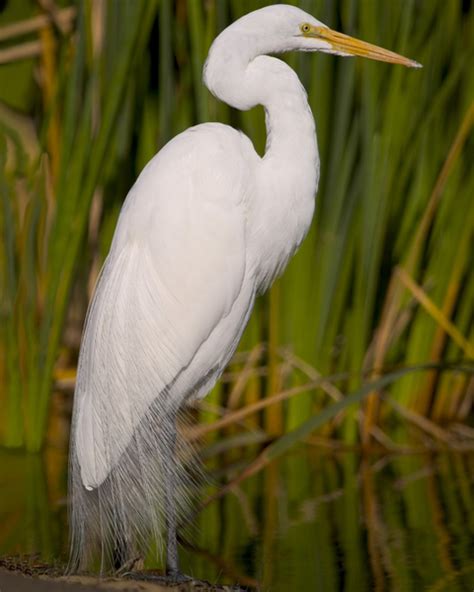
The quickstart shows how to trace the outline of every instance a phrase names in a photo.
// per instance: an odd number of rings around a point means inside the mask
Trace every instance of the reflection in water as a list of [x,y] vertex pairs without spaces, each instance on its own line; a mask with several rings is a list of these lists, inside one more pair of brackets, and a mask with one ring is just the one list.
[[[244,483],[232,493],[210,505],[200,516],[192,536],[194,548],[183,549],[183,567],[194,575],[211,581],[230,582],[238,580],[244,584],[260,583],[263,590],[282,591],[294,590],[339,591],[391,590],[405,592],[422,590],[463,592],[474,587],[474,454],[409,455],[362,458],[355,453],[321,454],[310,448],[300,448]],[[0,554],[40,554],[48,561],[65,559],[67,548],[66,509],[65,503],[66,459],[64,454],[52,451],[44,457],[0,452]]]
[[65,454],[52,451],[43,456],[7,452],[0,449],[0,555],[34,554],[39,553],[48,561],[56,560],[61,556],[67,544],[67,533],[65,528],[67,509],[65,500],[66,482],[66,461]]

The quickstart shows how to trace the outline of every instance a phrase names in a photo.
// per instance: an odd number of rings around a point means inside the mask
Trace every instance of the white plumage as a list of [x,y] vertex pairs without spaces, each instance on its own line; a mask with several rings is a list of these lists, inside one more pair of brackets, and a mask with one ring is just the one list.
[[[244,136],[220,124],[207,124],[187,131],[172,140],[145,168],[126,200],[90,312],[83,342],[83,355],[89,356],[85,366],[81,363],[77,391],[78,396],[77,427],[79,434],[77,452],[83,482],[86,486],[99,487],[127,446],[138,423],[159,393],[166,392],[163,402],[164,406],[198,395],[194,391],[203,377],[207,376],[206,384],[213,382],[226,364],[253,302],[255,289],[249,280],[252,273],[246,257],[246,200],[251,163],[236,170],[225,158],[232,153],[234,161],[242,159]],[[104,439],[107,425],[114,426],[114,449],[108,452],[110,435]],[[221,323],[228,324],[226,333],[220,330]],[[207,355],[196,356],[203,347]]]
[[[294,50],[346,53],[332,43],[327,27],[297,8],[282,5],[265,8],[247,15],[226,29],[213,43],[204,71],[204,82],[215,95],[238,109],[247,109],[261,103],[265,108],[268,137],[265,155],[260,157],[247,137],[232,128],[216,123],[199,124],[174,138],[147,165],[128,194],[88,314],[80,352],[71,441],[72,567],[86,566],[97,547],[102,551],[103,567],[126,560],[147,549],[151,534],[160,549],[164,525],[168,525],[168,568],[172,575],[179,572],[172,548],[176,518],[185,512],[190,480],[180,461],[180,451],[189,456],[189,447],[176,441],[175,416],[189,401],[205,396],[216,382],[236,348],[258,293],[266,289],[283,269],[307,233],[312,218],[319,173],[319,165],[314,122],[304,90],[295,73],[282,61],[262,54]],[[354,53],[352,44],[346,52]]]

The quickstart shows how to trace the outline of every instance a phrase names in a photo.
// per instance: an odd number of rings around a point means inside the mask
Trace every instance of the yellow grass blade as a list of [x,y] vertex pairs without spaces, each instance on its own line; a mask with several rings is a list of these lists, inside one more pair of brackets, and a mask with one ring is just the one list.
[[474,359],[474,347],[460,332],[443,313],[432,301],[423,290],[409,275],[403,268],[398,267],[395,272],[401,281],[428,313],[445,331],[470,359]]

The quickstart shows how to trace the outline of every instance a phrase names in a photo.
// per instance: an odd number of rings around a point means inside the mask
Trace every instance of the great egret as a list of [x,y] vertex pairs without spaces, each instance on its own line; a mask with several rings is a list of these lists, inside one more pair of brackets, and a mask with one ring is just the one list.
[[177,449],[176,415],[183,406],[208,394],[234,352],[251,313],[256,295],[266,290],[301,244],[311,224],[319,175],[319,161],[314,121],[305,91],[294,71],[279,59],[266,55],[290,51],[317,51],[345,56],[361,56],[416,68],[418,63],[386,50],[331,30],[306,12],[289,5],[273,5],[247,14],[225,29],[213,42],[204,69],[204,83],[217,98],[242,111],[263,104],[266,113],[267,143],[264,157],[258,156],[249,138],[231,127],[217,123],[198,124],[175,137],[147,164],[126,198],[88,314],[81,347],[74,406],[70,456],[71,480],[72,566],[85,567],[96,547],[102,550],[103,566],[126,561],[147,550],[151,538],[159,549],[164,548],[162,534],[167,529],[167,575],[180,580],[176,535],[177,518],[185,511],[188,483]]

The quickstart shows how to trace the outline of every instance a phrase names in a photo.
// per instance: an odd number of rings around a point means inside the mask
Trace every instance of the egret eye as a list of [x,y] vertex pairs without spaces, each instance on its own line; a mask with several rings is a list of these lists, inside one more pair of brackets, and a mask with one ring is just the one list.
[[300,30],[301,28],[302,33],[306,34],[310,32],[311,28],[311,26],[307,23],[305,23],[301,25]]

